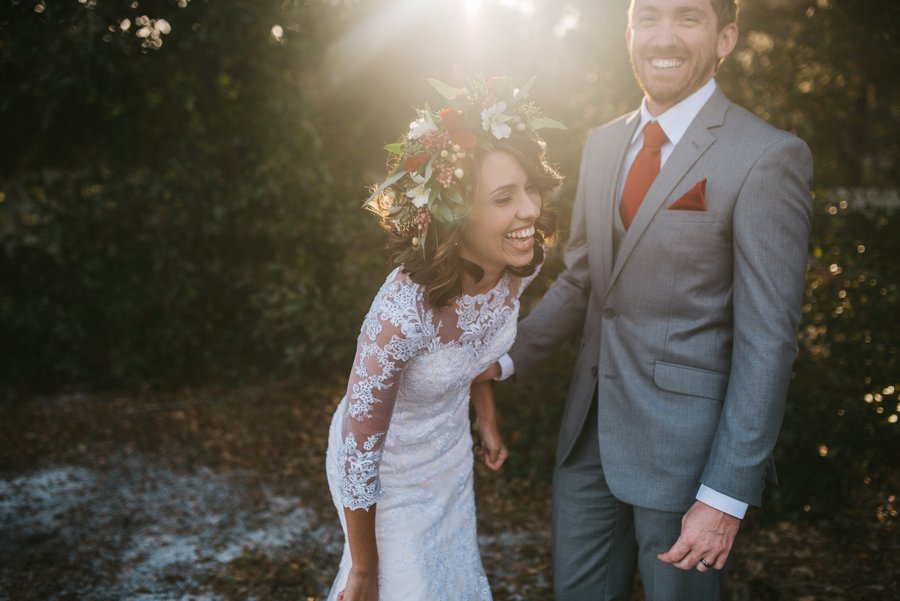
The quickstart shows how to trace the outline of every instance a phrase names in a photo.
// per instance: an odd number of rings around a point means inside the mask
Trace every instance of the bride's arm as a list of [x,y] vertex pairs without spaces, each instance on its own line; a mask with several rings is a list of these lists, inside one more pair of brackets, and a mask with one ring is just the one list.
[[373,303],[359,337],[356,356],[348,385],[342,425],[342,441],[339,452],[340,476],[340,494],[347,527],[347,536],[352,558],[352,568],[343,596],[344,601],[373,600],[377,598],[378,555],[375,531],[376,508],[383,495],[379,471],[401,376],[410,358],[422,348],[424,340],[415,304],[417,296],[408,294],[410,283],[398,276],[387,281]]
[[496,407],[490,381],[473,382],[470,392],[472,401],[476,414],[475,424],[480,440],[475,449],[475,454],[491,469],[495,471],[500,469],[508,456],[508,450],[504,443],[498,429]]
[[352,560],[352,566],[344,589],[339,597],[340,601],[348,601],[377,600],[378,555],[375,534],[375,522],[376,506],[372,505],[370,510],[360,509],[354,510],[344,507],[348,535],[348,539]]

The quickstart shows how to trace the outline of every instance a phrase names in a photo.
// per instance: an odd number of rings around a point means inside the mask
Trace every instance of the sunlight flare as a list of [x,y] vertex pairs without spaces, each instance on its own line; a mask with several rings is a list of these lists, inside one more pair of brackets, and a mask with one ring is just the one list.
[[480,16],[482,9],[483,4],[483,0],[463,0],[463,7],[465,16],[470,19],[474,19]]

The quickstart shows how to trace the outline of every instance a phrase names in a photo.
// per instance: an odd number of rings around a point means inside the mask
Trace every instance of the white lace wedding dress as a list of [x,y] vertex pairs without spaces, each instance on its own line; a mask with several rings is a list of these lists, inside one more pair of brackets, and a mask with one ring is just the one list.
[[[469,389],[473,378],[504,354],[515,340],[520,291],[531,281],[507,274],[486,294],[462,297],[443,310],[435,310],[426,302],[424,290],[398,269],[391,273],[378,293],[363,324],[347,392],[335,412],[330,429],[326,465],[329,487],[346,536],[344,508],[368,508],[377,502],[376,537],[379,556],[379,601],[480,601],[492,599],[477,545],[473,477],[473,458],[469,416]],[[345,542],[340,568],[328,599],[332,601],[344,587],[351,565],[350,549]]]

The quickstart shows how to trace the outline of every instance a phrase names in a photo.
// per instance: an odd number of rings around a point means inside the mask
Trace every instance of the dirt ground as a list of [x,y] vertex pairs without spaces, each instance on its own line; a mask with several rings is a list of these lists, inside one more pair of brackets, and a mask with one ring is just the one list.
[[[173,394],[77,395],[8,400],[0,405],[0,600],[122,600],[321,600],[327,594],[339,557],[343,537],[326,486],[323,467],[327,426],[343,385],[335,379],[314,384],[294,382],[235,390],[184,390]],[[900,599],[900,539],[897,535],[896,496],[874,493],[859,503],[857,536],[841,536],[824,525],[785,522],[765,525],[746,520],[735,551],[729,597],[734,601],[797,600],[806,601]],[[496,476],[478,465],[476,477],[480,543],[485,567],[497,601],[552,599],[548,483]]]

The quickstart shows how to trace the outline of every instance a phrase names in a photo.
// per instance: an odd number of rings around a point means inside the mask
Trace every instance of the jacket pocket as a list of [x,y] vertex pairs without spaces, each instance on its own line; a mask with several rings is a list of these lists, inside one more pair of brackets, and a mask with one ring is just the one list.
[[708,398],[721,401],[725,398],[729,378],[728,374],[699,368],[686,366],[660,361],[656,361],[654,365],[654,382],[660,388],[668,391],[691,396]]
[[656,219],[666,222],[710,223],[718,223],[723,221],[723,216],[718,212],[707,210],[681,210],[667,208],[656,214]]

